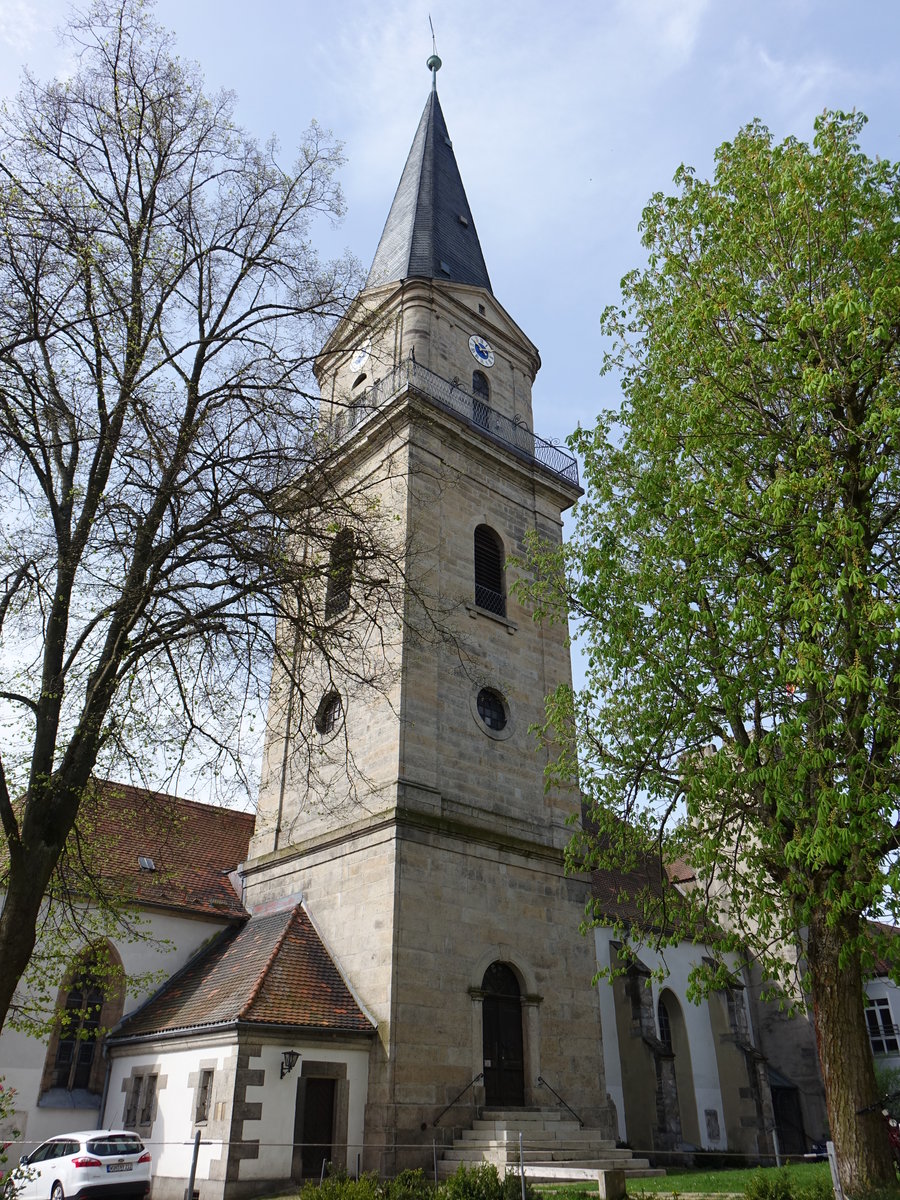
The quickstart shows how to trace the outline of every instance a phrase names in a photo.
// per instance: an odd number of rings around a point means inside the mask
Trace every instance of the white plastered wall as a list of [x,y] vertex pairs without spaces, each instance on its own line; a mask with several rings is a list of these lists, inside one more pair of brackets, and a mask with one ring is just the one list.
[[[160,1078],[155,1117],[149,1134],[141,1131],[153,1155],[154,1180],[188,1180],[195,1133],[202,1129],[196,1177],[198,1191],[221,1191],[224,1184],[238,1051],[234,1034],[224,1031],[221,1041],[206,1038],[189,1046],[121,1049],[113,1058],[104,1123],[118,1125],[123,1117],[127,1082],[135,1072],[153,1072]],[[283,1039],[259,1046],[260,1054],[250,1057],[251,1070],[262,1072],[263,1083],[246,1087],[245,1102],[260,1105],[260,1119],[243,1121],[242,1140],[259,1142],[259,1157],[241,1159],[239,1180],[288,1180],[291,1172],[297,1085],[305,1061],[345,1064],[348,1087],[347,1166],[352,1175],[363,1146],[365,1104],[368,1085],[368,1049],[303,1041],[287,1033]],[[201,1069],[214,1069],[209,1122],[199,1127],[194,1123],[197,1094],[196,1081]],[[282,1052],[286,1049],[296,1050],[300,1056],[291,1074],[281,1079]],[[212,1183],[210,1190],[203,1187],[204,1180]],[[156,1188],[169,1194],[172,1188]]]
[[[704,952],[702,947],[685,943],[666,949],[664,964],[661,954],[643,946],[639,951],[639,959],[653,973],[662,965],[667,974],[662,983],[652,979],[652,1006],[655,1015],[661,989],[674,994],[681,1007],[689,1043],[698,1123],[704,1149],[725,1149],[725,1117],[717,1064],[716,1049],[707,1003],[695,1004],[687,999],[688,977],[693,966]],[[607,1088],[616,1108],[620,1138],[627,1141],[628,1135],[613,988],[604,977],[598,982]],[[611,929],[598,928],[594,931],[598,968],[602,970],[610,966],[610,943],[614,939]],[[718,1113],[719,1139],[714,1139],[707,1135],[706,1110]],[[750,1029],[749,1012],[746,1023]],[[638,1151],[647,1147],[633,1147]]]
[[[16,1091],[16,1112],[13,1124],[20,1134],[9,1149],[11,1163],[46,1138],[63,1132],[94,1127],[98,1117],[96,1109],[38,1107],[41,1081],[47,1050],[46,1040],[7,1028],[0,1035],[0,1078]],[[128,979],[160,971],[167,977],[175,973],[211,937],[224,927],[224,922],[211,919],[190,918],[168,913],[146,913],[142,939],[132,942],[114,941]],[[146,989],[138,993],[127,992],[124,1013],[130,1013],[145,1000],[149,993]],[[50,993],[54,1000],[62,979],[50,986]],[[72,959],[77,956],[82,946],[72,946]]]

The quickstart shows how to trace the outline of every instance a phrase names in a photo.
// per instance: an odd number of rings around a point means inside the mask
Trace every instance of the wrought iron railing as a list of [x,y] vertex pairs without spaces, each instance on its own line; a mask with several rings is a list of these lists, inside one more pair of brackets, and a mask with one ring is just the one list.
[[506,604],[504,595],[476,582],[475,587],[475,605],[499,616],[506,617]]
[[449,381],[411,360],[405,360],[352,401],[331,424],[332,436],[339,437],[356,426],[364,416],[379,409],[408,386],[427,396],[441,407],[462,417],[474,427],[485,431],[498,441],[533,460],[563,480],[578,486],[579,480],[577,460],[568,450],[537,435],[522,422],[511,419],[497,412],[455,381]]
[[443,1116],[471,1089],[484,1078],[483,1072],[479,1072],[441,1111],[434,1119],[432,1123],[433,1127],[436,1127]]
[[547,1088],[575,1119],[581,1128],[584,1128],[584,1122],[580,1117],[551,1085],[539,1074],[537,1078],[537,1083]]

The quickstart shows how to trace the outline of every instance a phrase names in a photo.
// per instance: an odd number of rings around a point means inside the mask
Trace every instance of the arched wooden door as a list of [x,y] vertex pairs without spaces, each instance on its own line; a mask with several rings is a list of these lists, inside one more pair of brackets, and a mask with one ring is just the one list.
[[486,1105],[493,1107],[515,1107],[524,1105],[524,1063],[521,998],[518,982],[512,970],[503,963],[495,962],[487,968],[482,982],[483,998],[482,1004],[484,1080]]

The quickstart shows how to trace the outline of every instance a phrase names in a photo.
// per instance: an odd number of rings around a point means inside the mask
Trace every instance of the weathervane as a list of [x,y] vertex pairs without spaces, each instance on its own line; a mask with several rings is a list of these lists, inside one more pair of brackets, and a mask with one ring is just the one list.
[[436,42],[433,24],[429,13],[429,24],[431,29],[432,37],[433,53],[428,59],[426,65],[428,69],[432,72],[432,88],[436,92],[436,83],[437,71],[441,68],[442,62],[436,51]]

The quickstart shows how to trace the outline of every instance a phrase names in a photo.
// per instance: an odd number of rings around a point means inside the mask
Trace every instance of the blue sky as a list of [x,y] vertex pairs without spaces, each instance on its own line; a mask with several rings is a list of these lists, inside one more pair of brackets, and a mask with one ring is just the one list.
[[[597,322],[603,307],[617,298],[619,278],[643,259],[637,228],[642,207],[654,190],[667,188],[680,161],[709,173],[715,147],[757,116],[778,136],[811,137],[813,117],[826,107],[859,108],[870,117],[863,144],[869,153],[900,159],[900,5],[894,0],[861,0],[854,6],[829,0],[596,0],[592,3],[569,0],[331,0],[255,0],[158,0],[157,18],[176,32],[181,54],[200,63],[209,86],[235,89],[240,121],[261,137],[276,134],[287,156],[312,117],[344,140],[348,160],[342,179],[350,212],[340,230],[319,232],[323,247],[349,247],[369,266],[429,87],[430,12],[443,65],[437,85],[497,297],[541,350],[543,366],[535,391],[535,426],[545,436],[560,437],[618,401],[615,380],[598,376],[603,352]],[[25,62],[41,77],[67,70],[67,60],[53,32],[68,10],[64,0],[3,0],[0,4],[0,95],[11,95]]]

